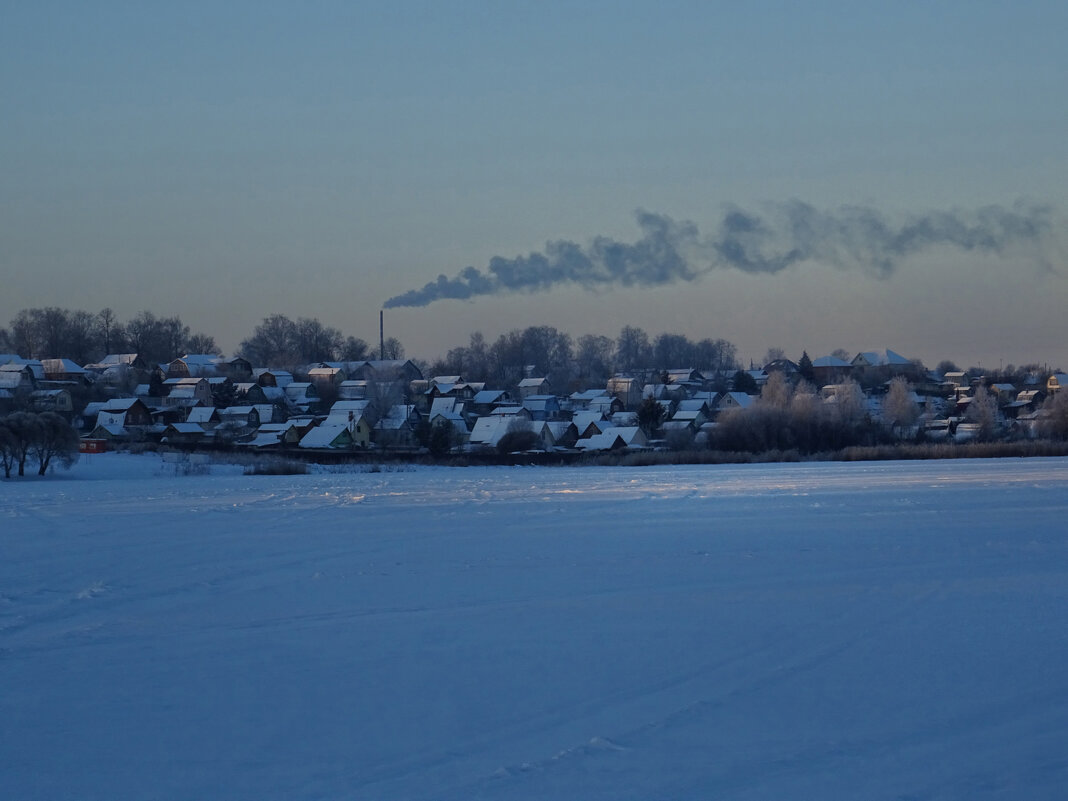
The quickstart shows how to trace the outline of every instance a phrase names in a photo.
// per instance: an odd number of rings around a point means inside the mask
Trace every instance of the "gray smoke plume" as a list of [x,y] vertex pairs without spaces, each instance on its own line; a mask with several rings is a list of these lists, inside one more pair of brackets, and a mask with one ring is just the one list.
[[656,286],[691,280],[718,268],[731,268],[753,273],[776,273],[801,262],[814,261],[845,269],[860,269],[882,278],[890,276],[901,260],[929,248],[943,246],[989,254],[1001,254],[1012,247],[1029,247],[1041,258],[1042,245],[1053,229],[1051,207],[1037,205],[989,206],[971,212],[941,211],[910,217],[896,224],[872,207],[846,207],[834,212],[822,211],[800,201],[770,204],[762,214],[731,207],[725,212],[714,234],[703,238],[695,224],[644,211],[636,212],[641,238],[630,244],[599,236],[587,247],[566,240],[548,242],[543,252],[513,258],[493,257],[484,271],[469,266],[453,278],[440,274],[436,280],[387,300],[384,307],[423,306],[441,299],[459,299],[514,292],[537,292],[568,284],[590,289],[606,286]]

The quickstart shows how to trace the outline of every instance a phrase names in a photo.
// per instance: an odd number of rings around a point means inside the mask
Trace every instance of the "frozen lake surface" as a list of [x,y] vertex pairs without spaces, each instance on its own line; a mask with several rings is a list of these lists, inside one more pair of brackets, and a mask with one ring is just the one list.
[[179,476],[155,457],[110,454],[87,457],[68,474],[0,483],[0,799],[624,799],[1062,799],[1068,776],[1068,459],[996,460],[634,468],[428,468],[399,472],[257,477],[219,466],[208,476]]

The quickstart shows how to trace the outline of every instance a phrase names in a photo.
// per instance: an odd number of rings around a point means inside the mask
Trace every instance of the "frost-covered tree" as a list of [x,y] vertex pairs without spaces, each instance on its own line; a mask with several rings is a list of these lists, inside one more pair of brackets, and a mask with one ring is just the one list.
[[904,377],[898,376],[891,380],[888,391],[883,402],[883,414],[885,422],[893,426],[909,427],[913,425],[919,417],[920,411],[913,397],[912,389]]
[[987,390],[985,386],[979,385],[976,389],[968,406],[965,416],[966,421],[978,425],[978,439],[987,440],[992,438],[996,429],[998,418],[998,409],[996,397]]
[[1048,398],[1042,406],[1038,433],[1042,436],[1054,439],[1063,440],[1068,439],[1068,390],[1061,389]]
[[784,409],[789,405],[793,392],[793,388],[783,372],[777,370],[772,372],[760,393],[759,401],[762,405],[773,408]]

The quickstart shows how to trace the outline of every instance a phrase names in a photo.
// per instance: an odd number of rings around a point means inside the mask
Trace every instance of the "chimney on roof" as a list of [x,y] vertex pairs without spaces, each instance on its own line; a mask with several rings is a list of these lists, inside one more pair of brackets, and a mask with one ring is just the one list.
[[383,362],[385,359],[384,332],[384,310],[380,310],[380,358]]

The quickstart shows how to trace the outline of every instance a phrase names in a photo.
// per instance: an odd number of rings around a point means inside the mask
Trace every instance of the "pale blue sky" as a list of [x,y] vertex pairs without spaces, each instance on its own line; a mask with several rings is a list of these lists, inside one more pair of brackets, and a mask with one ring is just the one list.
[[[639,207],[713,229],[729,203],[751,208],[798,198],[825,210],[862,203],[891,216],[1028,201],[1053,204],[1057,221],[1068,208],[1068,6],[1062,3],[916,3],[864,8],[855,3],[260,3],[0,3],[0,325],[28,306],[112,307],[125,319],[144,309],[181,316],[195,329],[213,334],[227,353],[269,312],[312,317],[369,340],[377,337],[377,312],[386,299],[493,257],[529,253],[558,238],[586,244],[599,234],[634,241]],[[1068,366],[1064,247],[1044,246],[1051,272],[1024,253],[984,256],[937,247],[906,259],[889,279],[809,261],[771,276],[719,269],[695,281],[649,289],[560,289],[546,293],[483,297],[387,311],[387,328],[415,357],[433,358],[479,329],[490,339],[513,327],[549,323],[573,334],[618,332],[623,325],[733,340],[747,358],[781,345],[791,355],[889,347],[910,356],[989,364],[1037,359]]]

